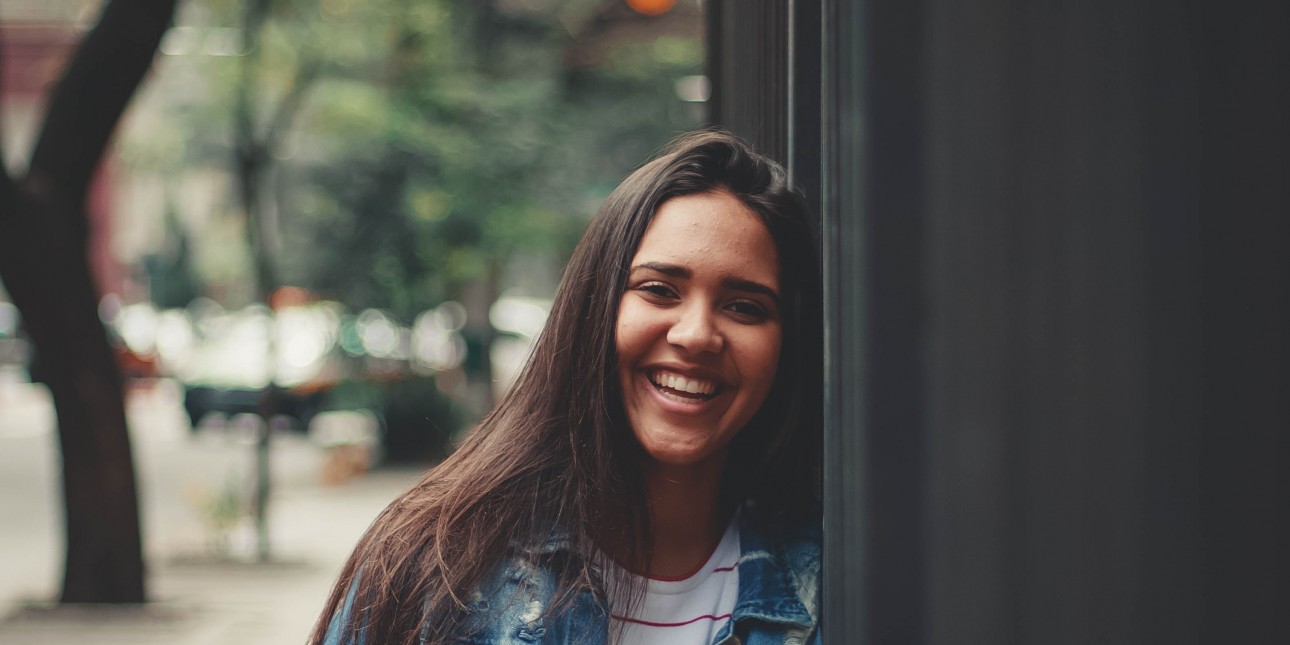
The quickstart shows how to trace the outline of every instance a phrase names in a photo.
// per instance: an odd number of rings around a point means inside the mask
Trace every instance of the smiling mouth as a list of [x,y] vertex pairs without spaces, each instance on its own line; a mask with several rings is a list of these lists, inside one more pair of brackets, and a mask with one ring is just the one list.
[[689,377],[664,370],[657,370],[650,375],[650,382],[662,395],[678,402],[693,403],[708,401],[716,397],[722,391],[722,386],[714,381]]

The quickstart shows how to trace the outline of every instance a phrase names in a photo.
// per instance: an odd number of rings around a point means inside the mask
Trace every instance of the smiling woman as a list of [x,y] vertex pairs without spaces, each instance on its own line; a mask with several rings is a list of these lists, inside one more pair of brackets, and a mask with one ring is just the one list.
[[663,203],[650,224],[632,261],[626,290],[619,304],[616,338],[622,399],[628,422],[648,457],[661,464],[720,469],[726,446],[760,408],[773,382],[782,339],[777,307],[778,261],[774,241],[755,215],[730,193],[719,189],[713,192],[677,197]]
[[608,198],[573,255],[531,359],[508,394],[452,455],[378,517],[351,556],[314,631],[312,643],[748,643],[818,642],[821,306],[815,245],[801,199],[788,186],[783,169],[724,132],[700,132],[680,138],[662,155],[627,178]]

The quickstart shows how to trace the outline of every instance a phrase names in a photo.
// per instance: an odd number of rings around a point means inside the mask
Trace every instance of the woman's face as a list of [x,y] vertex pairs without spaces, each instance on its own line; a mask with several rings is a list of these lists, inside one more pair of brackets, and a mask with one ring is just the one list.
[[649,457],[661,463],[682,466],[719,462],[730,442],[760,408],[773,384],[782,341],[778,254],[773,239],[758,217],[728,192],[720,191],[674,198],[660,205],[632,260],[626,289],[620,302],[616,328],[618,370],[625,411],[635,435]]

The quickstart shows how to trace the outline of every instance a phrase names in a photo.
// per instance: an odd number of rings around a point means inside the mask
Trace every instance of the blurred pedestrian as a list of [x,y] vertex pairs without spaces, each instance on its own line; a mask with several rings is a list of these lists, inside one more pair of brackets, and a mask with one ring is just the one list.
[[546,327],[513,388],[450,456],[377,517],[345,566],[312,636],[314,644],[497,643],[818,643],[821,368],[821,292],[813,237],[802,199],[788,186],[784,169],[726,133],[702,132],[680,137],[664,154],[633,173],[606,199],[567,266]]

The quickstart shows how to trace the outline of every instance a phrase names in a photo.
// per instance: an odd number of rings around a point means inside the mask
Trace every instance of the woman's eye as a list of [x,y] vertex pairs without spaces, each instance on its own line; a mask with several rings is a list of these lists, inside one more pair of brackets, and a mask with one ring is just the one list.
[[636,290],[657,298],[669,298],[674,296],[674,291],[665,284],[654,282],[639,285]]
[[736,301],[729,304],[727,309],[741,318],[748,320],[754,320],[758,321],[763,320],[769,317],[769,313],[767,309],[758,303],[750,301]]

